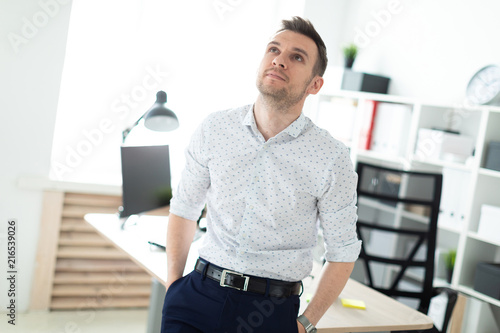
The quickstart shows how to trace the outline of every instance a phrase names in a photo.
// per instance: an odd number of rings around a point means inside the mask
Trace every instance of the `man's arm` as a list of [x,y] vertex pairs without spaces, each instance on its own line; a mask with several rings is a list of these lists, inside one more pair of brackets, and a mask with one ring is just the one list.
[[[315,327],[320,319],[337,298],[343,289],[354,267],[354,262],[327,262],[323,267],[317,289],[312,299],[303,314]],[[298,323],[299,332],[306,332],[302,324]]]
[[166,251],[167,255],[167,266],[168,272],[166,284],[167,289],[173,282],[182,277],[190,247],[196,231],[196,221],[189,220],[181,217],[171,213],[170,212],[167,233]]

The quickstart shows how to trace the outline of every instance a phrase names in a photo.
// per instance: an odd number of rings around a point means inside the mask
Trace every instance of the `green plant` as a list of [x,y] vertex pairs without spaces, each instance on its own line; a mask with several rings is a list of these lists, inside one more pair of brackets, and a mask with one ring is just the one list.
[[456,256],[456,250],[454,249],[452,249],[448,251],[445,256],[445,264],[447,269],[451,271],[454,267]]
[[158,203],[160,206],[166,206],[170,204],[170,201],[172,197],[172,189],[169,187],[164,187],[160,188],[155,191],[155,195]]
[[342,48],[345,59],[355,59],[357,55],[358,51],[358,47],[353,43],[350,44]]

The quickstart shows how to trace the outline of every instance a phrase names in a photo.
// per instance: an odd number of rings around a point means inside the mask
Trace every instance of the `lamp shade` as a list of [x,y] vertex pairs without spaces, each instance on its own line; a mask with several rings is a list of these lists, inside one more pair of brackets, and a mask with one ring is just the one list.
[[144,117],[144,123],[145,127],[151,130],[163,132],[170,131],[174,130],[179,127],[179,122],[174,112],[163,105],[167,102],[167,94],[163,91],[159,91],[157,94],[157,100],[153,105],[146,113]]

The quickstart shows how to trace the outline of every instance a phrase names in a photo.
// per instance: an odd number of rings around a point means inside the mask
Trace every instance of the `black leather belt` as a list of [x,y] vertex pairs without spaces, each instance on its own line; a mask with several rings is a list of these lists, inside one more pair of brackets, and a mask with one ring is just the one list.
[[223,287],[228,287],[244,291],[247,291],[264,295],[266,294],[267,283],[269,282],[269,296],[274,297],[287,297],[291,295],[301,295],[302,286],[302,282],[290,282],[261,278],[253,276],[248,276],[216,266],[203,259],[199,258],[196,263],[195,268],[196,271],[202,274],[206,273],[207,277],[218,282]]

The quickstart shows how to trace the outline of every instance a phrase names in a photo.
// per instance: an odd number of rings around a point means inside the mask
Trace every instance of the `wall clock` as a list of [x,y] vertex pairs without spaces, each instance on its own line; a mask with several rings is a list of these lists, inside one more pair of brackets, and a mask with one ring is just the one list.
[[500,67],[495,65],[490,65],[480,69],[470,80],[467,87],[466,94],[468,101],[474,104],[496,104],[500,103]]

